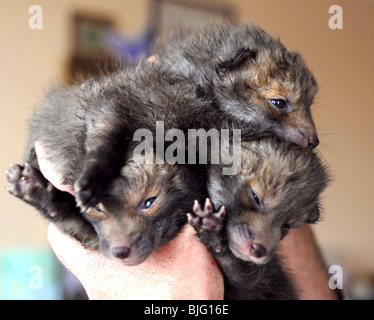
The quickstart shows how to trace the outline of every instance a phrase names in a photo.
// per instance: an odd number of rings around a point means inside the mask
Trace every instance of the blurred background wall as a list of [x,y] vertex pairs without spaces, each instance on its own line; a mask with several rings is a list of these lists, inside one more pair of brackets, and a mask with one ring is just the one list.
[[[325,220],[314,227],[318,241],[329,264],[338,264],[343,267],[345,278],[351,280],[348,284],[361,283],[361,293],[374,278],[374,231],[374,85],[374,2],[363,0],[350,1],[308,0],[304,1],[286,0],[235,0],[207,1],[200,0],[203,9],[192,7],[181,8],[176,1],[171,1],[171,8],[162,13],[158,12],[158,31],[165,27],[166,22],[170,25],[187,22],[188,13],[196,20],[206,20],[210,10],[213,15],[230,14],[239,20],[258,24],[275,36],[279,36],[285,45],[292,49],[300,51],[317,78],[321,88],[312,110],[321,141],[319,149],[333,172],[333,182],[324,195]],[[56,80],[69,81],[69,60],[72,54],[73,39],[72,18],[77,12],[98,17],[103,16],[113,21],[116,30],[126,39],[135,39],[151,28],[156,9],[169,1],[136,0],[79,0],[50,1],[4,0],[0,14],[0,137],[1,147],[0,167],[4,172],[12,162],[21,163],[27,136],[27,120],[51,82]],[[46,237],[46,224],[33,209],[7,193],[5,189],[7,183],[4,175],[0,175],[0,199],[1,203],[0,224],[0,252],[31,248],[48,248]],[[331,5],[340,5],[343,10],[343,29],[331,30],[328,23],[331,16],[328,11]],[[28,10],[35,3],[43,9],[43,29],[32,29],[28,26],[31,15]],[[176,18],[173,10],[186,13]],[[211,8],[219,8],[218,12]]]

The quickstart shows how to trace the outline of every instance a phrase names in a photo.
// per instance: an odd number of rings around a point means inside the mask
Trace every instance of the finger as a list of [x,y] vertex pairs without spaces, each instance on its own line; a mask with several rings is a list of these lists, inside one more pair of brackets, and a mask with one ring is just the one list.
[[73,190],[71,186],[65,185],[62,183],[63,179],[63,176],[55,170],[53,164],[47,157],[44,146],[39,142],[37,140],[35,143],[35,149],[37,156],[40,169],[40,170],[45,178],[49,181],[58,189],[62,191],[65,191],[70,193],[73,194]]
[[87,265],[96,261],[100,260],[100,253],[90,250],[85,249],[78,241],[67,235],[63,233],[51,222],[48,226],[48,239],[51,246],[56,255],[63,265],[79,278],[87,272]]

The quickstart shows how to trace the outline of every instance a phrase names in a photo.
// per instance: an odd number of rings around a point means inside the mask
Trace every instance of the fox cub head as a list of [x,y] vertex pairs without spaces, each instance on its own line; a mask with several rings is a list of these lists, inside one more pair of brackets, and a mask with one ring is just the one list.
[[208,180],[208,189],[210,197],[217,209],[224,204],[227,214],[226,234],[229,248],[238,258],[260,264],[265,263],[271,258],[279,242],[288,232],[292,228],[298,227],[305,223],[314,223],[318,221],[320,216],[320,195],[327,185],[329,177],[325,167],[315,152],[311,149],[284,142],[279,142],[272,138],[266,138],[257,141],[242,143],[242,170],[237,176],[222,176],[218,170],[212,168]]
[[200,173],[186,166],[163,164],[146,164],[130,159],[122,169],[119,177],[113,182],[101,203],[84,214],[86,219],[93,225],[98,235],[100,251],[108,258],[120,261],[126,265],[136,265],[142,262],[159,246],[165,244],[175,236],[186,222],[185,214],[191,209],[194,198],[203,199],[205,187]]
[[317,89],[317,84],[314,77],[299,54],[288,50],[280,41],[273,38],[266,32],[257,26],[241,24],[226,24],[213,30],[213,36],[220,40],[220,45],[217,49],[214,63],[216,74],[213,78],[213,90],[219,106],[224,112],[237,119],[255,126],[258,131],[266,131],[271,132],[285,140],[293,142],[303,147],[316,147],[319,143],[317,132],[311,113],[311,108]]

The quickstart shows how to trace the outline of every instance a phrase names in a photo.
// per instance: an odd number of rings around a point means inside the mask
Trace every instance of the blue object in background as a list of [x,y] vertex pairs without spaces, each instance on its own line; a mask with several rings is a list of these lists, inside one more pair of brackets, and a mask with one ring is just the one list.
[[129,61],[135,61],[144,56],[148,55],[152,46],[155,32],[152,28],[146,28],[143,32],[131,38],[125,36],[119,33],[115,29],[110,29],[106,30],[105,37],[103,45],[106,50],[110,52],[114,53],[115,56],[119,56],[120,60]]
[[14,249],[0,250],[0,298],[6,300],[12,300],[16,299],[23,300],[58,300],[63,299],[63,292],[59,276],[60,266],[53,252],[48,248],[18,248]]

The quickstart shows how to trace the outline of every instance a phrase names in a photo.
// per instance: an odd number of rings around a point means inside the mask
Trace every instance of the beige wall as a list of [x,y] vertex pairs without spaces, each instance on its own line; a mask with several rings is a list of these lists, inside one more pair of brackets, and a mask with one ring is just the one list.
[[[325,221],[315,227],[318,239],[324,251],[330,256],[337,256],[352,273],[368,273],[374,270],[374,234],[372,230],[374,226],[374,90],[373,86],[374,70],[374,3],[369,1],[285,0],[234,0],[229,2],[236,7],[240,20],[256,22],[274,35],[278,35],[286,45],[303,53],[310,67],[314,71],[321,88],[313,111],[321,139],[320,150],[334,173],[334,180],[324,197]],[[90,11],[111,14],[124,32],[133,32],[141,29],[146,22],[148,1],[144,0],[96,0],[66,1],[48,0],[38,1],[44,12],[44,29],[32,31],[28,27],[28,8],[37,2],[22,0],[5,0],[0,13],[0,132],[1,149],[0,166],[4,172],[10,163],[21,161],[27,135],[26,120],[31,116],[32,108],[43,95],[43,90],[51,80],[62,78],[69,48],[68,17],[75,8],[86,8]],[[7,184],[4,176],[0,174],[0,199],[2,207],[0,218],[0,248],[18,245],[46,244],[46,224],[31,207],[8,195],[4,188]],[[344,30],[330,30],[328,26],[328,7],[333,4],[339,4],[343,7]]]

